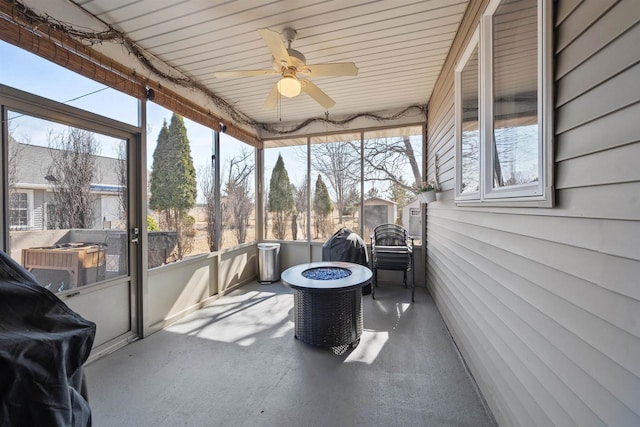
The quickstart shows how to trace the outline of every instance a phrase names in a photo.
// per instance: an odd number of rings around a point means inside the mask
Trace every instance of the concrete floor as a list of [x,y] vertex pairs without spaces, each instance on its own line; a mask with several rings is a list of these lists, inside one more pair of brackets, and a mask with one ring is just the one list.
[[437,309],[424,287],[416,290],[416,303],[410,304],[410,290],[397,285],[381,285],[376,292],[376,300],[364,295],[364,330],[359,346],[342,352],[310,346],[293,338],[293,297],[290,290],[279,283],[268,285],[251,284],[237,290],[164,330],[129,345],[87,366],[85,371],[95,427],[154,426],[495,426],[493,419],[486,411],[456,352]]

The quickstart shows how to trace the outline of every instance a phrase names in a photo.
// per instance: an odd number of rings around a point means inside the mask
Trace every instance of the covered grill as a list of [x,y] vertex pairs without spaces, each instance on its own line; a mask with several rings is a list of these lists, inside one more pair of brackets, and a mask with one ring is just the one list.
[[91,425],[91,413],[84,387],[82,367],[89,356],[95,335],[96,326],[69,309],[59,298],[38,284],[34,277],[5,253],[0,250],[0,426],[69,426],[78,427]]
[[[322,251],[322,261],[338,261],[355,263],[369,267],[368,256],[365,243],[361,237],[347,228],[343,227],[333,235],[323,244]],[[362,291],[364,295],[371,293],[371,284],[367,284]]]

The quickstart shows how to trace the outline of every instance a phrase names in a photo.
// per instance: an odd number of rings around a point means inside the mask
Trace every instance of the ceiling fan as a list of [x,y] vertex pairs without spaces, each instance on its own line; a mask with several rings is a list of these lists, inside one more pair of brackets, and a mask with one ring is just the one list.
[[[307,65],[305,56],[300,52],[291,48],[291,43],[295,40],[297,32],[290,28],[285,28],[281,34],[275,31],[265,28],[258,31],[273,54],[273,69],[223,71],[214,73],[215,78],[246,77],[281,74],[281,78],[274,86],[267,98],[264,106],[265,110],[276,108],[279,94],[286,97],[292,98],[304,92],[326,109],[332,108],[336,102],[308,79],[308,77],[325,76],[357,76],[358,68],[353,62],[339,63],[311,64]],[[287,48],[283,41],[283,37],[289,43]]]

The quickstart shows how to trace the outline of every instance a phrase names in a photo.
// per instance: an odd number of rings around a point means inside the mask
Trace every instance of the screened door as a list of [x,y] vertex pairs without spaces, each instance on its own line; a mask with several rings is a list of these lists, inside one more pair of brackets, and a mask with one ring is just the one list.
[[77,115],[71,107],[50,109],[47,101],[32,96],[22,100],[9,100],[4,112],[8,126],[4,136],[6,159],[5,173],[7,198],[5,234],[6,250],[10,256],[32,273],[41,285],[55,294],[74,310],[97,325],[93,355],[124,343],[137,332],[135,306],[137,298],[136,272],[139,247],[134,233],[139,225],[134,220],[135,201],[131,196],[135,181],[130,163],[137,136],[124,126],[113,126],[118,123],[105,120],[102,124],[97,116],[87,121],[87,112]]

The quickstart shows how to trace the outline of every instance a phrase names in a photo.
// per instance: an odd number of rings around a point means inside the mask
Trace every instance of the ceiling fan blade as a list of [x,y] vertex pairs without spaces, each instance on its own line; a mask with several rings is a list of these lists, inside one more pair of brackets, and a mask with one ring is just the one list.
[[290,65],[290,58],[285,45],[281,37],[280,33],[266,28],[264,28],[259,30],[259,32],[262,37],[270,50],[276,61],[282,65]]
[[277,83],[276,83],[264,103],[263,108],[265,110],[272,110],[276,108],[277,107],[278,99],[278,95],[279,95],[277,87]]
[[333,107],[336,102],[325,93],[317,86],[310,81],[306,79],[300,79],[301,86],[301,90],[307,94],[326,109]]
[[270,69],[266,69],[264,70],[238,70],[226,71],[214,72],[214,77],[219,78],[249,77],[266,75],[281,74],[278,71]]
[[357,76],[358,72],[358,67],[352,62],[348,62],[346,63],[337,63],[315,64],[311,64],[304,67],[299,71],[312,77],[323,76]]

